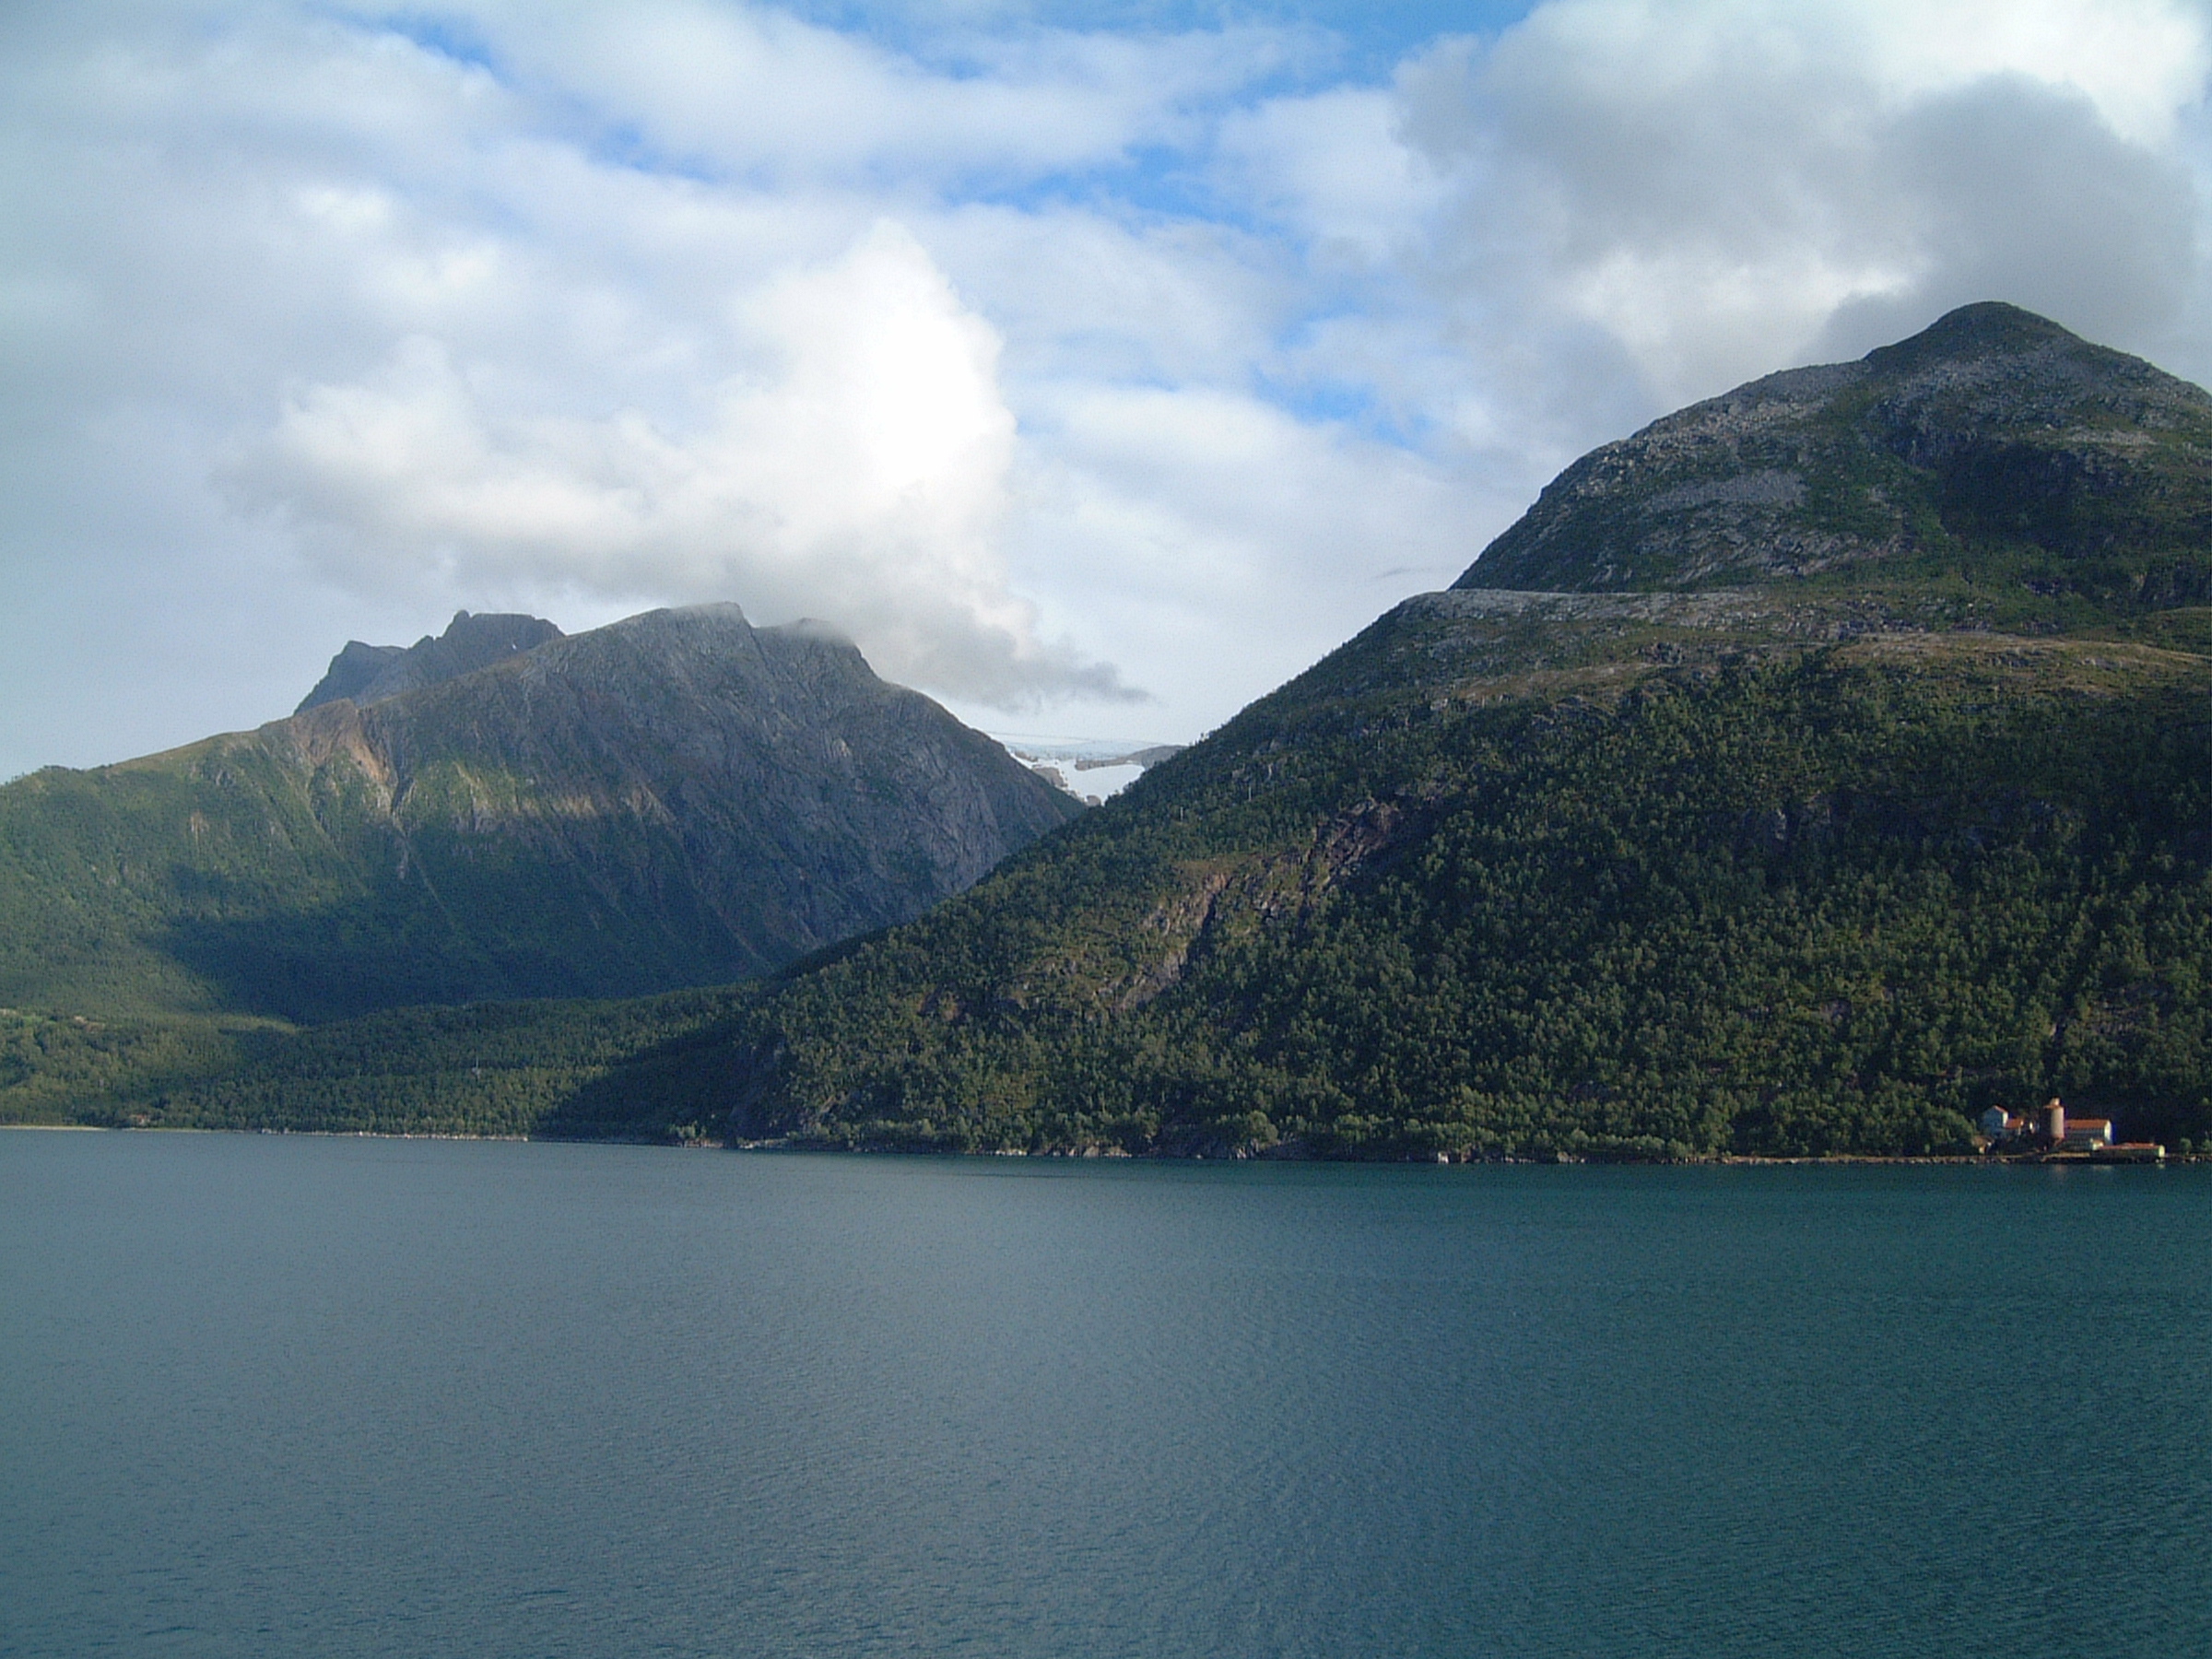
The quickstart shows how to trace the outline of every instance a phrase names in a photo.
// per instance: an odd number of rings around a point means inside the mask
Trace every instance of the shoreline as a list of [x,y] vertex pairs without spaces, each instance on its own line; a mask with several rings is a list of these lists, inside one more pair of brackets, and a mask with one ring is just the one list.
[[110,1131],[111,1125],[77,1124],[36,1124],[22,1123],[0,1124],[0,1129],[18,1130],[102,1133]]
[[1724,1153],[1706,1158],[1665,1159],[1513,1156],[1438,1159],[1429,1157],[1362,1158],[1227,1156],[1110,1149],[1031,1151],[1022,1148],[964,1150],[938,1147],[855,1147],[780,1140],[724,1141],[486,1134],[429,1131],[280,1128],[227,1128],[190,1125],[0,1123],[0,1130],[103,1134],[219,1135],[654,1147],[676,1151],[721,1151],[764,1154],[823,1154],[857,1157],[934,1157],[985,1159],[1033,1159],[1051,1162],[1265,1163],[1296,1162],[1353,1166],[1434,1168],[1580,1166],[1665,1168],[1909,1166],[1987,1168],[2170,1166],[2212,1162],[2212,1155],[2169,1153],[2161,1159],[2100,1159],[2092,1155],[1875,1154],[1774,1155]]

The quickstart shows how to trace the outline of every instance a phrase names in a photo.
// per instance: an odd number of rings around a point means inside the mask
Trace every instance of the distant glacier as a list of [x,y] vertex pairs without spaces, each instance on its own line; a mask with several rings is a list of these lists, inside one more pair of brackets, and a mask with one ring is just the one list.
[[1013,756],[1059,787],[1095,806],[1119,793],[1150,767],[1180,752],[1185,746],[1142,739],[1085,737],[995,732],[988,734]]

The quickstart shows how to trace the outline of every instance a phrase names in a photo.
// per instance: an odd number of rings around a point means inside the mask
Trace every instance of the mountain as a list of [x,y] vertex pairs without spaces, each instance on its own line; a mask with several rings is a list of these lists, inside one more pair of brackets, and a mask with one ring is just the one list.
[[2096,602],[2197,603],[2212,596],[2203,559],[2212,541],[2212,396],[2138,359],[2082,341],[2056,324],[2007,305],[1985,302],[1951,312],[1920,335],[1853,362],[1778,372],[1664,418],[1574,463],[1453,586],[1460,589],[1658,592],[1840,574],[1858,582],[1968,575],[2041,594],[2077,594]]
[[718,1100],[736,1133],[873,1145],[1401,1155],[1657,1156],[1959,1148],[1979,1107],[2065,1095],[2135,1131],[2194,1137],[2212,1126],[2212,612],[2186,603],[2212,590],[2212,398],[2012,307],[1973,306],[1857,363],[1777,375],[1681,413],[1577,463],[1445,593],[1409,600],[1323,663],[960,898],[730,1014]]
[[549,621],[518,614],[473,615],[465,610],[457,612],[442,637],[425,636],[412,647],[373,646],[353,640],[333,659],[326,673],[294,712],[344,699],[363,706],[471,673],[562,636],[560,629]]
[[1637,1158],[1962,1150],[1980,1108],[2063,1097],[2135,1134],[2212,1144],[2212,627],[2202,487],[2212,455],[2202,393],[2010,307],[1973,306],[1855,364],[1792,371],[1686,411],[1578,463],[1447,592],[1410,598],[1298,679],[913,922],[829,949],[749,986],[630,1002],[388,1012],[302,1033],[247,1033],[220,1056],[166,1050],[140,1032],[23,1025],[0,1056],[40,1043],[86,1077],[135,1079],[74,1111],[110,1121],[781,1140],[823,1146],[1244,1156]]
[[459,617],[444,637],[377,663],[357,692],[252,731],[87,772],[49,769],[0,787],[0,1004],[99,1020],[168,1013],[319,1020],[398,1004],[556,995],[625,995],[755,975],[850,935],[911,919],[1082,809],[926,698],[878,680],[852,644],[813,625],[754,629],[734,605],[652,613],[572,638],[531,618]]

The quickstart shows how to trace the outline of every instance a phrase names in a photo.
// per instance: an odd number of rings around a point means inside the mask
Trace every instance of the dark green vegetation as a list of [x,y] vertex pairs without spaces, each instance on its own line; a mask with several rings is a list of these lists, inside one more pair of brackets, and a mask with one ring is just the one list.
[[860,1143],[1128,1145],[1223,1152],[1293,1140],[1324,1154],[1936,1151],[1962,1146],[1969,1110],[2055,1092],[2112,1110],[2131,1131],[2199,1131],[2212,1110],[2204,964],[2212,961],[2212,662],[2106,645],[1901,640],[1763,652],[1742,634],[1700,642],[1630,626],[1613,637],[1635,657],[1535,670],[1535,685],[1465,688],[1445,701],[1386,689],[1391,665],[1432,660],[1437,631],[1464,650],[1475,627],[1399,615],[1324,669],[1382,668],[1366,684],[1300,684],[1257,706],[1199,753],[915,926],[796,982],[759,1012],[747,1128],[808,1131]]
[[[1577,465],[1453,592],[1412,600],[1211,737],[912,924],[832,950],[754,988],[615,1007],[584,1004],[382,1016],[303,1035],[239,1033],[218,1062],[115,1071],[91,1114],[168,1122],[737,1136],[855,1146],[1372,1156],[1924,1152],[1964,1148],[1970,1112],[2059,1094],[2136,1135],[2198,1138],[2212,1124],[2212,609],[2204,608],[2212,399],[2008,308],[1974,307],[1861,364],[1764,381]],[[1683,454],[1595,464],[1673,430]]]
[[398,1005],[524,996],[634,994],[759,973],[841,937],[912,917],[1079,808],[926,699],[877,680],[850,644],[806,629],[753,630],[733,606],[652,614],[572,639],[557,639],[366,706],[337,700],[254,731],[89,772],[50,769],[0,788],[0,1004],[103,1024],[184,1019],[317,1021]]
[[[93,1021],[0,1011],[0,1121],[242,1129],[276,1126],[305,1131],[692,1139],[710,1131],[682,1114],[683,1102],[709,1096],[728,1068],[711,1049],[702,1065],[677,1040],[717,1028],[739,993],[689,990],[658,997],[604,1002],[525,1002],[394,1009],[306,1030],[183,1019]],[[647,1049],[676,1056],[641,1061]]]

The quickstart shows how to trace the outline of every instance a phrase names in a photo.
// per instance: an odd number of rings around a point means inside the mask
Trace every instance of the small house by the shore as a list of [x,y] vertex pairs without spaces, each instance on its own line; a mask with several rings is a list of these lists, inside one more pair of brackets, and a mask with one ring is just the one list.
[[2164,1159],[2164,1147],[2145,1141],[2117,1143],[2112,1120],[2101,1117],[2071,1116],[2055,1097],[2032,1115],[2009,1112],[1994,1105],[1980,1114],[1976,1123],[1990,1150],[2088,1159],[2102,1162],[2156,1162]]

